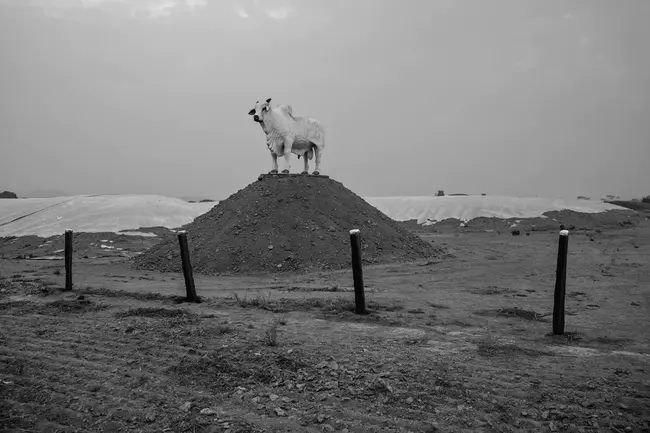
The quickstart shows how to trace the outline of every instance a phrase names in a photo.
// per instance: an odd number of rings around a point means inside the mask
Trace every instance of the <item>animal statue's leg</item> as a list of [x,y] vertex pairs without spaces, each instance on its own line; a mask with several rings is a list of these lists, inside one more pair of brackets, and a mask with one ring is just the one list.
[[278,169],[277,154],[273,152],[271,152],[272,160],[272,170],[269,172],[272,174],[276,174],[278,173]]
[[308,174],[308,152],[305,152],[304,156],[303,154],[304,164],[304,171],[301,173],[304,174]]
[[315,175],[319,175],[321,158],[321,150],[316,146],[314,146],[315,158],[315,168],[312,174]]
[[291,153],[292,145],[292,140],[291,140],[287,138],[284,142],[284,151],[283,151],[286,164],[286,168],[281,172],[285,174],[291,173],[290,172],[290,159],[292,152]]

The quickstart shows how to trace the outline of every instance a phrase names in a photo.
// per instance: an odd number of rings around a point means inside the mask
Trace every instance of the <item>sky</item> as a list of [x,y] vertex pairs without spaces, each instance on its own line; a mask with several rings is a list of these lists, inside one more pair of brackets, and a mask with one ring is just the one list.
[[[53,192],[69,194],[110,194],[141,193],[225,199],[272,168],[262,129],[247,114],[257,101],[272,98],[272,104],[291,103],[294,115],[315,117],[322,122],[327,139],[320,170],[362,196],[432,195],[437,192],[540,197],[603,197],[606,193],[630,198],[650,195],[650,51],[645,44],[650,38],[650,0],[641,0],[255,0],[0,0],[0,189],[26,195]],[[302,171],[302,161],[292,156],[292,172]]]

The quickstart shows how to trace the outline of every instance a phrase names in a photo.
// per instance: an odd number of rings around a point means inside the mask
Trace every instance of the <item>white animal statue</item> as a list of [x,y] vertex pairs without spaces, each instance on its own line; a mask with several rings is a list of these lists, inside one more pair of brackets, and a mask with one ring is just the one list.
[[257,102],[248,114],[253,116],[253,120],[259,123],[266,136],[267,145],[272,157],[272,169],[269,173],[278,173],[278,157],[284,157],[287,166],[281,173],[290,173],[290,157],[292,153],[297,155],[299,159],[303,156],[304,164],[304,170],[301,174],[308,174],[308,161],[315,157],[315,168],[312,174],[319,175],[321,158],[325,145],[325,136],[323,127],[318,120],[310,117],[293,117],[291,105],[283,104],[274,108],[270,106],[271,98],[262,103]]

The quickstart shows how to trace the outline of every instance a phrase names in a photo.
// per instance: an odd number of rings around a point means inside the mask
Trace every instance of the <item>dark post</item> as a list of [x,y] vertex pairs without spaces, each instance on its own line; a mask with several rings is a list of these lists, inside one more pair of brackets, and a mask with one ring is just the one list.
[[182,266],[186,288],[187,300],[191,302],[198,302],[198,298],[196,294],[195,286],[193,277],[188,245],[186,231],[180,231],[178,234],[181,254]]
[[70,291],[73,289],[72,274],[72,268],[73,246],[73,231],[68,229],[69,230],[65,230],[65,245],[64,249],[65,267],[66,276],[65,287],[65,291]]
[[553,335],[561,335],[564,333],[565,317],[565,303],[566,281],[569,230],[560,230],[556,275],[556,280],[554,296],[553,323]]
[[355,298],[355,314],[366,314],[367,312],[365,302],[364,284],[363,279],[361,249],[360,232],[357,228],[350,231],[350,239],[352,258],[352,264]]

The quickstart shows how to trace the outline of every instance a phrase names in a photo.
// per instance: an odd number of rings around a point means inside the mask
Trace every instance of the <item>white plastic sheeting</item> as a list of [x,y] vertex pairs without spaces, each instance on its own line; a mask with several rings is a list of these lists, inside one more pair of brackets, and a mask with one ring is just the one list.
[[191,222],[196,217],[209,211],[217,202],[191,203],[179,199],[156,195],[100,195],[96,196],[80,196],[49,198],[11,199],[0,199],[0,237],[34,235],[45,237],[62,234],[67,228],[77,232],[111,232],[115,233],[126,230],[133,230],[143,227],[161,226],[168,228],[175,228]]
[[546,198],[521,198],[502,196],[398,196],[394,197],[364,197],[366,201],[393,219],[400,221],[416,220],[420,224],[428,225],[449,218],[455,218],[465,222],[477,217],[493,217],[505,219],[512,218],[526,218],[543,217],[543,213],[550,211],[566,209],[586,213],[598,213],[613,209],[626,210],[625,208],[594,200],[573,200]]
[[[0,237],[34,235],[45,237],[61,234],[68,228],[78,232],[110,232],[131,231],[143,227],[161,226],[172,229],[191,222],[198,216],[207,212],[218,202],[192,203],[179,199],[156,195],[99,195],[50,198],[16,199],[0,199]],[[399,197],[365,197],[366,201],[396,221],[416,220],[421,224],[430,224],[449,218],[456,218],[464,222],[476,217],[519,218],[540,217],[544,212],[565,209],[588,213],[603,212],[612,209],[626,210],[621,207],[597,201],[571,200],[544,198],[521,198],[498,196],[403,196]],[[138,234],[133,231],[124,234]]]

